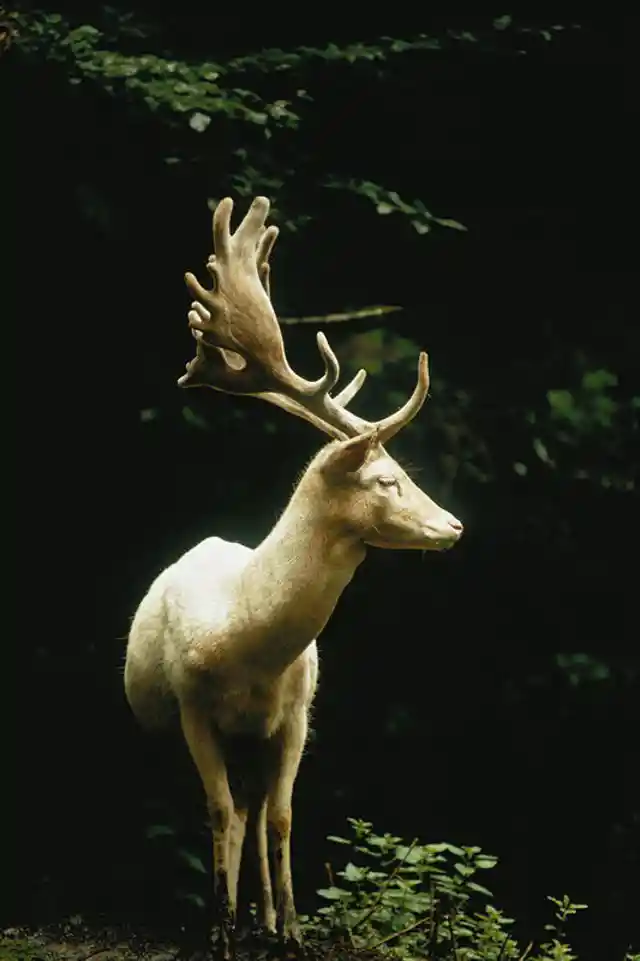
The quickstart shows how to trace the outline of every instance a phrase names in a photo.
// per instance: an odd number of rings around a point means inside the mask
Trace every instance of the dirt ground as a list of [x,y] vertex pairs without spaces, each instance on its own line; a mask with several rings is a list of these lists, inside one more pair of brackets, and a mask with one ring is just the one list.
[[[185,944],[165,943],[145,934],[125,929],[88,927],[79,921],[70,921],[55,927],[39,930],[20,928],[6,929],[0,933],[0,961],[208,961],[213,957],[211,952]],[[330,961],[379,961],[383,957],[379,952],[355,950],[345,943],[307,942],[301,954],[292,954],[275,942],[266,943],[248,933],[239,938],[236,953],[237,961]]]

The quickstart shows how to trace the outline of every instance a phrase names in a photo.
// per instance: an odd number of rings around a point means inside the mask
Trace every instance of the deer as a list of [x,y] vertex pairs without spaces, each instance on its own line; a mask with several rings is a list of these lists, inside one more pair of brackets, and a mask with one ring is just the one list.
[[416,388],[401,409],[373,423],[347,409],[367,376],[361,369],[339,393],[332,394],[340,377],[340,365],[323,332],[316,333],[324,374],[310,382],[291,369],[271,297],[269,259],[279,228],[264,225],[271,207],[266,197],[256,197],[235,232],[231,233],[232,198],[222,199],[213,213],[213,253],[206,264],[214,286],[206,289],[190,271],[184,277],[193,299],[187,318],[197,351],[177,383],[181,387],[207,387],[230,394],[257,397],[313,424],[331,439],[309,462],[279,520],[256,548],[210,536],[185,553],[154,580],[132,619],[127,645],[124,678],[126,695],[134,715],[145,728],[161,728],[176,719],[204,789],[212,836],[213,890],[216,918],[211,930],[225,959],[234,958],[238,887],[242,850],[249,829],[257,855],[258,917],[261,927],[292,947],[302,945],[292,886],[291,845],[293,790],[308,733],[310,712],[318,681],[317,640],[369,548],[443,551],[457,544],[464,525],[422,491],[384,447],[419,413],[429,390],[428,356],[420,352]]

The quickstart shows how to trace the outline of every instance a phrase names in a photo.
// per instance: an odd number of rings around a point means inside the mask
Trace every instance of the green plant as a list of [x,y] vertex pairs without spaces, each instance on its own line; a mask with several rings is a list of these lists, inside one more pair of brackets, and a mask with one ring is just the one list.
[[163,845],[167,856],[173,860],[175,866],[172,875],[174,879],[173,896],[179,901],[187,902],[200,911],[206,907],[205,893],[208,883],[208,870],[197,851],[191,847],[183,825],[165,812],[163,820],[148,825],[145,830],[146,838],[153,843]]
[[506,929],[513,922],[489,903],[480,910],[475,900],[491,898],[491,892],[475,878],[496,865],[497,859],[476,846],[464,847],[443,842],[421,845],[415,839],[409,846],[392,834],[376,835],[370,822],[350,818],[352,838],[330,837],[333,842],[350,848],[354,857],[335,876],[341,880],[317,892],[329,903],[319,909],[317,917],[307,920],[307,926],[316,936],[345,938],[355,947],[377,948],[399,957],[430,956],[437,952],[439,957],[465,961],[499,961],[519,957],[519,948]]
[[[99,90],[118,101],[124,110],[160,128],[166,164],[187,168],[197,160],[211,165],[216,157],[221,160],[215,180],[233,193],[247,196],[263,192],[276,200],[272,214],[286,230],[297,230],[310,216],[284,213],[291,203],[286,185],[296,177],[296,169],[304,166],[305,150],[297,146],[308,119],[310,104],[320,99],[327,84],[325,69],[361,70],[371,83],[385,79],[398,59],[414,55],[431,56],[455,48],[521,56],[532,45],[558,40],[564,32],[580,29],[578,24],[549,24],[544,27],[519,24],[510,15],[488,20],[479,31],[445,28],[432,35],[420,34],[403,38],[383,36],[369,42],[264,49],[238,57],[205,60],[172,48],[171,32],[161,20],[144,21],[123,10],[106,5],[93,12],[92,23],[47,9],[9,10],[6,22],[15,30],[21,52],[28,60],[62,72],[71,86]],[[322,187],[351,193],[372,203],[379,214],[403,213],[419,235],[427,233],[437,226],[463,231],[467,227],[451,217],[435,216],[419,198],[408,202],[394,190],[346,172],[333,172],[323,179]],[[220,143],[228,143],[228,149],[221,152]]]
[[[341,869],[335,872],[328,866],[330,886],[317,891],[326,903],[314,916],[304,918],[304,929],[315,938],[344,942],[354,949],[373,949],[400,958],[436,958],[440,961],[525,961],[575,961],[576,957],[566,939],[565,926],[568,919],[587,905],[572,903],[568,896],[548,898],[555,906],[555,921],[544,926],[551,936],[536,948],[533,943],[523,947],[511,932],[514,919],[505,916],[491,901],[491,891],[477,879],[497,864],[497,858],[484,852],[477,846],[459,846],[444,842],[420,845],[416,838],[408,845],[392,834],[376,835],[370,822],[350,817],[351,837],[332,836],[328,839],[348,849],[351,857]],[[628,954],[623,961],[636,961],[638,955]]]
[[576,957],[565,939],[565,923],[570,916],[576,914],[578,910],[586,909],[587,905],[572,903],[568,896],[564,895],[562,899],[548,897],[549,901],[556,905],[555,917],[557,923],[548,923],[544,928],[553,935],[551,940],[545,942],[540,945],[540,953],[533,961],[575,961]]
[[28,938],[9,938],[0,933],[0,958],[4,961],[50,961],[53,957],[50,951],[40,945],[32,943]]

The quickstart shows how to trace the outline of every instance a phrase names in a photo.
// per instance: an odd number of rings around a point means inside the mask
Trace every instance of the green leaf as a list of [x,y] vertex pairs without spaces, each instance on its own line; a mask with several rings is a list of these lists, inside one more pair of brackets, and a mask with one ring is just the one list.
[[497,857],[482,855],[484,856],[479,857],[474,860],[474,867],[481,869],[489,869],[495,867],[498,861]]
[[598,370],[588,371],[583,374],[582,381],[583,388],[589,391],[600,391],[604,390],[608,387],[612,387],[618,385],[618,378],[616,374],[605,369],[596,369]]
[[367,875],[367,869],[362,867],[358,867],[351,862],[348,862],[341,874],[342,877],[351,882],[359,882]]
[[317,892],[320,896],[330,900],[340,900],[352,897],[351,893],[332,885],[331,887],[317,890]]
[[178,890],[175,895],[181,900],[191,902],[199,908],[204,908],[206,905],[204,898],[200,895],[196,893],[182,890]]
[[492,896],[492,892],[490,890],[474,881],[467,882],[467,887],[472,890],[484,895],[488,896]]
[[551,467],[555,466],[553,461],[550,456],[546,446],[541,438],[535,437],[532,442],[535,453],[542,462]]
[[433,221],[437,223],[438,225],[448,227],[452,229],[464,232],[468,232],[468,228],[463,224],[453,219],[449,218],[445,218],[433,217]]
[[175,835],[175,831],[171,826],[162,824],[148,826],[145,832],[147,838],[151,839],[159,837],[170,836]]
[[211,122],[211,117],[208,115],[197,111],[189,118],[189,126],[197,132],[201,133],[205,131]]
[[417,847],[411,849],[405,845],[397,846],[396,853],[396,857],[398,861],[403,861],[405,865],[409,865],[416,864],[423,860],[424,856],[421,849]]
[[464,856],[465,851],[461,848],[448,843],[444,843],[443,849],[459,857]]
[[209,428],[207,423],[203,417],[195,412],[190,408],[186,406],[182,408],[182,415],[187,424],[201,430],[208,430]]
[[191,868],[201,874],[208,874],[207,870],[204,865],[201,859],[188,850],[183,848],[178,848],[177,851],[178,856]]
[[575,400],[570,391],[563,389],[547,390],[547,399],[550,406],[555,414],[568,419],[574,419],[576,407]]

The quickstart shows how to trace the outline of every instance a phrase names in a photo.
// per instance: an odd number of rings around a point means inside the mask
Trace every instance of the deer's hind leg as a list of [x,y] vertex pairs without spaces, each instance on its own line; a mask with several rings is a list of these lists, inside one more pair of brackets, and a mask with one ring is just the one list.
[[267,798],[263,797],[255,818],[256,844],[256,850],[258,865],[259,891],[259,922],[266,931],[272,934],[276,932],[276,917],[273,899],[272,883],[270,870],[267,831]]
[[235,900],[236,892],[231,870],[232,832],[234,826],[235,810],[229,785],[224,754],[207,713],[195,706],[182,703],[180,707],[181,724],[184,737],[203,784],[211,823],[213,846],[213,861],[214,895],[223,956],[226,961],[235,955],[234,935],[236,907]]

